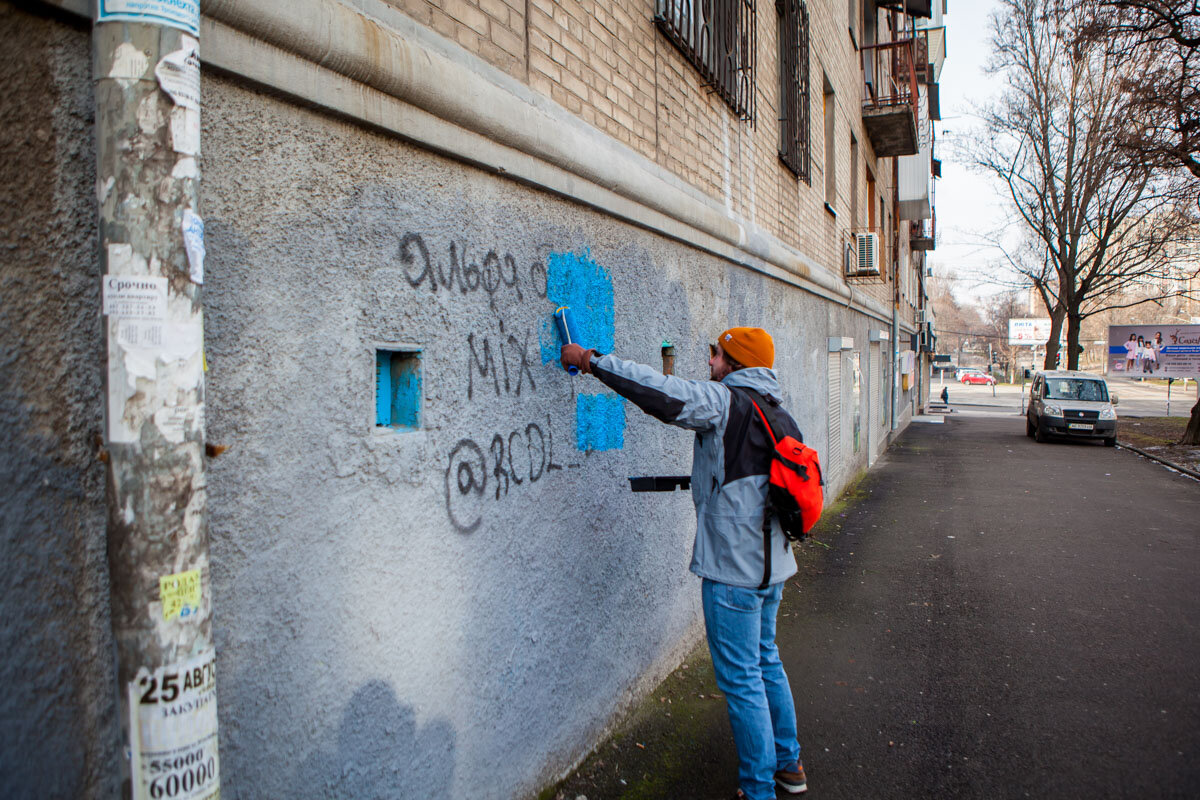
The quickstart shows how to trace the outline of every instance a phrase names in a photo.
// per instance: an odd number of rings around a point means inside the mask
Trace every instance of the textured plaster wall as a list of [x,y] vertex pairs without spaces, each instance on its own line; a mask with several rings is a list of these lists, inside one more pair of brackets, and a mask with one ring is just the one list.
[[118,748],[105,549],[104,472],[92,438],[101,431],[101,369],[104,347],[99,320],[99,278],[96,260],[92,102],[87,32],[0,3],[0,442],[0,614],[0,687],[0,794],[7,798],[116,796]]
[[[764,324],[777,334],[779,369],[791,407],[812,440],[825,435],[824,368],[829,306],[819,299],[563,201],[221,81],[205,82],[205,209],[208,249],[209,440],[232,448],[210,471],[224,766],[231,791],[283,797],[304,789],[339,796],[395,788],[442,797],[476,796],[478,774],[490,776],[482,796],[506,797],[532,790],[577,758],[641,680],[660,674],[698,630],[698,581],[686,571],[695,521],[688,495],[629,493],[628,475],[688,473],[692,438],[623,404],[621,446],[579,450],[580,394],[604,396],[603,386],[545,363],[550,316],[557,303],[555,269],[564,261],[592,263],[611,280],[612,343],[617,354],[656,364],[663,339],[676,344],[680,375],[706,378],[707,343],[730,324]],[[375,344],[415,345],[422,350],[423,430],[400,434],[373,429]],[[573,303],[584,327],[603,312],[604,299],[592,292]],[[866,322],[851,313],[856,335],[866,341]]]

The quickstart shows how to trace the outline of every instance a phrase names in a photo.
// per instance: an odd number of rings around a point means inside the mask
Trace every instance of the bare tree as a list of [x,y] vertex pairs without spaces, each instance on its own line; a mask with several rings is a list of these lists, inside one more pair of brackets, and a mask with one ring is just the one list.
[[[1130,156],[1162,168],[1183,167],[1195,180],[1200,178],[1200,3],[1195,0],[1075,0],[1081,5],[1086,21],[1079,33],[1082,40],[1099,44],[1128,63],[1130,67],[1120,74],[1131,117],[1137,122],[1127,130],[1120,144]],[[1200,402],[1198,398],[1181,442],[1185,444],[1200,444]]]
[[1006,370],[1013,370],[1009,373],[1011,381],[1015,376],[1015,370],[1020,359],[1021,346],[1008,344],[1009,320],[1016,318],[1021,318],[1025,316],[1021,291],[1006,291],[992,296],[984,305],[984,318],[985,328],[993,338],[996,349],[1003,360]]
[[982,337],[984,332],[981,318],[976,308],[972,305],[960,302],[953,294],[953,287],[957,280],[955,274],[951,273],[946,275],[935,275],[928,282],[930,297],[929,301],[934,310],[940,349],[944,352],[957,352],[956,363],[961,366],[963,352],[971,346],[971,342]]
[[1081,39],[1105,47],[1126,66],[1119,76],[1135,124],[1128,129],[1122,145],[1135,156],[1149,160],[1152,164],[1170,169],[1184,168],[1195,178],[1200,179],[1200,3],[1195,0],[1074,0],[1085,16],[1079,34]]
[[1130,119],[1130,96],[1113,76],[1127,66],[1122,53],[1078,35],[1090,18],[1080,6],[1066,0],[1001,0],[993,31],[994,70],[1008,77],[1008,88],[983,114],[987,136],[972,149],[973,163],[1003,182],[1016,217],[1030,237],[1025,252],[1009,259],[1040,294],[1053,323],[1045,364],[1048,369],[1058,365],[1058,335],[1065,320],[1068,368],[1078,368],[1081,322],[1090,314],[1131,302],[1147,302],[1180,293],[1169,291],[1130,300],[1126,291],[1129,286],[1158,287],[1177,271],[1170,258],[1176,244],[1194,235],[1196,220],[1185,200],[1189,187],[1159,177],[1151,163],[1131,156],[1126,145],[1136,124]]

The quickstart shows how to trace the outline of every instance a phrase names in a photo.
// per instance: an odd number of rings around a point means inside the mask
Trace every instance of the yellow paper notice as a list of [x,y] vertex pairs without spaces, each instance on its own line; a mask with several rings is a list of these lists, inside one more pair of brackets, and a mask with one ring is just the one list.
[[176,617],[186,617],[198,613],[201,599],[200,570],[191,570],[184,572],[160,577],[160,594],[164,620],[170,620]]

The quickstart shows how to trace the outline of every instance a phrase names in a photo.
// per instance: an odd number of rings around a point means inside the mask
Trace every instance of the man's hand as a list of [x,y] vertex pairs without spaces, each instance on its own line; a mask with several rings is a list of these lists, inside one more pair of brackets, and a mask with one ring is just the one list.
[[589,374],[591,371],[591,357],[597,353],[594,349],[588,349],[586,350],[577,344],[572,343],[562,346],[560,354],[560,360],[563,367],[575,366],[582,374]]

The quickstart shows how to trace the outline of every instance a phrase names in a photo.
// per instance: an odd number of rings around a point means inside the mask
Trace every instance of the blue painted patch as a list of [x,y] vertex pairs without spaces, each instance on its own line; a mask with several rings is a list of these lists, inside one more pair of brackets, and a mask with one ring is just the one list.
[[[613,290],[611,276],[606,270],[590,258],[590,253],[586,250],[583,254],[569,253],[550,253],[547,259],[547,298],[557,307],[565,305],[571,308],[572,325],[583,347],[596,349],[602,352],[611,352],[614,345],[614,321]],[[558,358],[561,343],[551,319],[550,331],[556,343],[550,358],[546,358],[546,348],[542,348],[544,363]]]
[[[589,250],[582,253],[550,253],[547,258],[547,298],[555,307],[569,305],[572,327],[580,345],[606,353],[613,352],[615,331],[612,277],[608,271],[591,259]],[[581,451],[596,451],[622,449],[624,444],[625,414],[624,401],[615,394],[581,394],[576,397],[576,446]],[[559,361],[562,342],[552,316],[548,314],[539,332],[539,343],[543,364]]]
[[625,405],[622,398],[614,394],[578,394],[576,398],[576,447],[581,451],[599,451],[623,448],[625,423]]
[[548,317],[542,323],[539,332],[539,345],[542,364],[559,361],[562,343],[559,342],[556,326],[552,317]]

